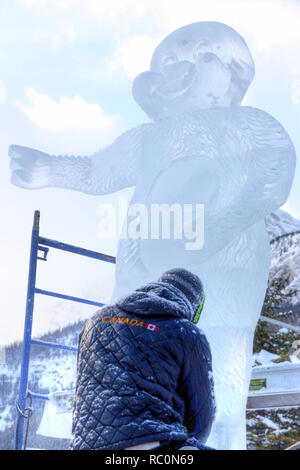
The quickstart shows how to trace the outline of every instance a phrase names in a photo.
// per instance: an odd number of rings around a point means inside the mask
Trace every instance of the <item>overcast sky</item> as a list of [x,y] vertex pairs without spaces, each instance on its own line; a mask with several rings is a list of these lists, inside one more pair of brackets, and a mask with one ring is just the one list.
[[[300,148],[300,1],[222,0],[218,1],[182,0],[0,0],[0,126],[1,255],[0,274],[1,290],[0,345],[22,337],[23,329],[31,227],[34,209],[41,209],[41,235],[115,255],[117,242],[102,241],[97,235],[97,208],[100,202],[116,201],[120,193],[101,198],[58,189],[26,191],[11,185],[7,153],[8,146],[13,143],[32,147],[54,154],[87,155],[110,143],[124,131],[148,120],[133,99],[131,93],[132,81],[137,74],[149,68],[152,52],[161,39],[174,30],[188,23],[211,20],[224,22],[238,31],[247,42],[256,66],[256,75],[243,103],[267,111],[282,123],[291,136],[298,153]],[[108,302],[113,286],[114,267],[51,250],[48,263],[39,262],[38,287],[76,295],[84,295]],[[48,299],[37,299],[34,332],[38,333],[60,326],[89,314],[93,309]],[[284,208],[300,219],[300,171],[298,167],[290,198]],[[121,193],[129,196],[130,191]]]

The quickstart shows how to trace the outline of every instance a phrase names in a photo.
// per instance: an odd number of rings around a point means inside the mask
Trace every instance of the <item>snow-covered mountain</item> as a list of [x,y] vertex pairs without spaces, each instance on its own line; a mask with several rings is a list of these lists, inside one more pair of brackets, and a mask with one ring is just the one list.
[[300,295],[300,221],[294,218],[289,214],[281,210],[280,209],[266,218],[266,224],[270,239],[271,258],[270,273],[270,277],[280,277],[290,280],[287,289],[296,290],[297,294],[291,301],[292,304],[299,313]]
[[[293,307],[299,319],[300,303],[300,221],[294,218],[284,211],[280,210],[267,217],[266,222],[268,232],[270,237],[271,257],[271,263],[270,276],[289,274],[290,287],[297,289],[298,294]],[[53,391],[74,389],[76,377],[76,353],[41,347],[33,345],[30,367],[29,389],[37,393],[46,394]],[[15,401],[17,397],[21,355],[21,343],[2,348],[2,362],[0,359],[0,449],[10,449],[14,447],[14,435],[16,415],[15,408]],[[39,425],[45,404],[43,400],[33,400],[34,412],[29,424],[28,447],[52,448],[54,449],[67,448],[69,441],[53,439],[35,435]],[[46,335],[40,338],[47,341],[60,343],[77,347],[78,337],[84,322],[80,321]]]
[[[62,390],[74,390],[76,381],[76,352],[32,345],[28,387],[30,391],[41,394],[47,394],[51,392]],[[0,365],[0,449],[9,449],[14,448],[16,417],[15,401],[18,394],[18,386],[20,370],[21,350],[21,343],[16,343],[5,348],[3,356],[5,356],[5,364]],[[45,404],[45,400],[33,399],[32,406],[34,411],[29,426],[28,447],[54,449],[67,449],[68,441],[64,440],[52,439],[37,435],[36,432],[40,423]],[[83,326],[83,322],[78,322],[67,327],[42,336],[41,340],[77,347],[79,333]]]
[[281,278],[285,278],[289,280],[288,289],[296,290],[297,294],[291,299],[291,303],[295,305],[299,304],[300,296],[300,231],[284,235],[274,240],[271,244],[271,257],[270,276],[272,277],[276,276]]
[[283,235],[288,234],[295,232],[300,231],[300,220],[293,218],[289,213],[279,209],[271,214],[272,215],[267,216],[265,220],[270,239],[270,241],[274,240],[274,239]]

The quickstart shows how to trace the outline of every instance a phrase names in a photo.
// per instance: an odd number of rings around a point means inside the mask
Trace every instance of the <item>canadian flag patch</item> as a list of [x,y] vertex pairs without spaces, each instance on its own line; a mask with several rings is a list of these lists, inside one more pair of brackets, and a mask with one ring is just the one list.
[[158,326],[154,324],[148,323],[146,323],[145,325],[145,329],[146,328],[154,332],[156,332],[158,330]]

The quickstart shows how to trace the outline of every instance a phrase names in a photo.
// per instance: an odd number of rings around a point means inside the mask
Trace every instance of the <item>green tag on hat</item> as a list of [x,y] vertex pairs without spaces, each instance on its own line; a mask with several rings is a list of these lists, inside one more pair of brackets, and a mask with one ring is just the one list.
[[202,312],[205,299],[205,295],[203,295],[201,302],[194,316],[192,321],[193,323],[197,323],[199,320],[201,313]]

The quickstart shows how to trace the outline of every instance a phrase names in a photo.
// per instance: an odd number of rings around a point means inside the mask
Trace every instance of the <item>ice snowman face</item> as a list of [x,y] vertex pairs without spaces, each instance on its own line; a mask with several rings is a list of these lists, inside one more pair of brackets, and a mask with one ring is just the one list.
[[133,86],[133,96],[150,118],[156,120],[173,114],[198,108],[203,109],[239,105],[254,75],[254,65],[248,48],[241,36],[231,28],[221,23],[213,22],[200,22],[185,26],[173,32],[162,41],[155,50],[152,58],[150,70],[139,75],[135,80]]

